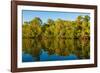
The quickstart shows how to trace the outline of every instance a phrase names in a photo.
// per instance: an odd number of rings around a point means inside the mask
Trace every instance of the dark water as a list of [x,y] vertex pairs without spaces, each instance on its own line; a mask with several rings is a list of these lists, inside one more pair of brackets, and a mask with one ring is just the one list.
[[65,60],[74,60],[85,59],[89,59],[90,57],[90,44],[89,40],[85,40],[73,39],[47,39],[43,40],[31,39],[23,39],[23,48],[22,46],[23,50],[22,57],[22,62],[29,62],[44,61],[50,61]]

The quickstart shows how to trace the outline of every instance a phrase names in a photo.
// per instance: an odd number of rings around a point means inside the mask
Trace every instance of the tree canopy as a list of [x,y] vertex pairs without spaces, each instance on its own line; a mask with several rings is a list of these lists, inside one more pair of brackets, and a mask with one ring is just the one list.
[[23,38],[37,38],[37,37],[41,39],[56,38],[70,39],[73,38],[89,38],[90,36],[90,17],[86,15],[87,16],[81,16],[81,15],[77,17],[76,20],[70,21],[72,20],[64,20],[60,18],[56,19],[58,20],[48,19],[46,23],[42,23],[44,22],[38,17],[33,18],[32,20],[28,22],[24,22],[24,24],[22,26],[22,34]]

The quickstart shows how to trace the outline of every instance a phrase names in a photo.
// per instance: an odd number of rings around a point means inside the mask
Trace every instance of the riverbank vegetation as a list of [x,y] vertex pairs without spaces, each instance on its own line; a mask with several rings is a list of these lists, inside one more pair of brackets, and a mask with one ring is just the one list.
[[[64,20],[60,18],[55,19],[57,20],[50,19],[48,18],[47,22],[44,22],[41,18],[37,17],[33,18],[32,20],[28,22],[24,22],[22,26],[22,48],[23,54],[30,55],[31,55],[35,62],[36,61],[51,61],[60,59],[63,60],[68,60],[68,57],[72,56],[71,57],[69,60],[84,59],[89,59],[90,57],[90,26],[90,17],[86,15],[87,16],[79,16],[74,20]],[[24,61],[24,59],[23,58],[23,62],[30,62],[28,61]],[[50,59],[50,56],[52,56],[52,59]],[[74,58],[75,57],[77,58]]]
[[51,38],[50,39],[54,38],[59,39],[89,39],[90,37],[90,17],[86,15],[87,16],[80,16],[82,15],[78,16],[75,20],[64,20],[60,18],[56,19],[57,20],[50,19],[46,20],[48,21],[44,23],[39,17],[36,17],[32,19],[32,20],[28,22],[24,22],[22,26],[22,38],[32,38],[43,39],[47,39]]

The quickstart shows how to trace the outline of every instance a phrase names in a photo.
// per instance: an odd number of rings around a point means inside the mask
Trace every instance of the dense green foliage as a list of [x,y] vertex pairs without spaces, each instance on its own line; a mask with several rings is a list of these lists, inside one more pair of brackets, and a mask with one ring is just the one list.
[[43,51],[47,52],[48,55],[52,55],[55,54],[59,56],[68,56],[72,54],[78,57],[78,59],[89,59],[90,57],[90,38],[89,40],[90,36],[90,17],[88,16],[78,16],[75,20],[71,21],[73,20],[63,20],[59,18],[56,20],[48,19],[46,23],[43,23],[43,22],[40,18],[36,17],[32,20],[28,22],[24,22],[24,24],[22,26],[22,44],[23,52],[27,54],[29,54],[36,58],[35,62],[36,61],[40,61],[40,55],[42,54],[42,50]]
[[24,22],[24,24],[22,26],[22,34],[23,38],[37,38],[42,39],[55,38],[70,39],[74,39],[72,38],[79,39],[85,39],[90,38],[90,17],[88,16],[78,16],[76,20],[70,21],[72,20],[63,20],[59,18],[57,20],[47,19],[49,20],[45,23],[43,23],[41,19],[37,17],[36,17],[32,20],[29,22]]

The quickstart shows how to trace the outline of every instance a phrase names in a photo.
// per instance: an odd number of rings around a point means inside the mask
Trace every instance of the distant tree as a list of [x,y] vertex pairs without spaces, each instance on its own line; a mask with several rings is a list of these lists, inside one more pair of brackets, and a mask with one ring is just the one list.
[[42,20],[40,18],[36,17],[30,22],[30,26],[31,36],[32,38],[37,37],[41,34],[42,30],[41,31]]

